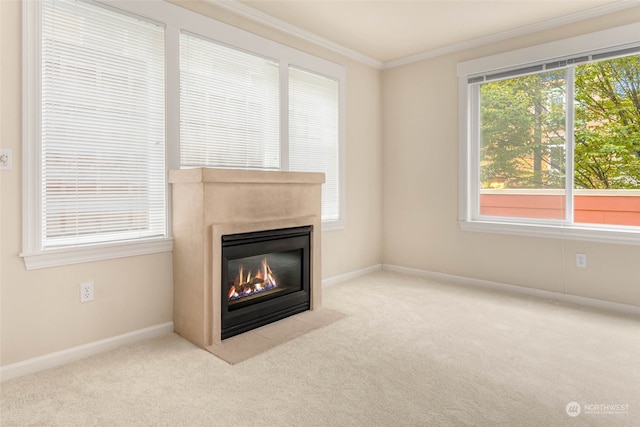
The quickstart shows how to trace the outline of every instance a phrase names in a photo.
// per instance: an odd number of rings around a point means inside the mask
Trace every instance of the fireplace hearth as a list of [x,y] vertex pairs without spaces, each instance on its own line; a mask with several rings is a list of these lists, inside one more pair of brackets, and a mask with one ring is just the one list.
[[227,235],[222,235],[221,296],[221,338],[225,339],[287,317],[310,309],[310,239],[312,226]]

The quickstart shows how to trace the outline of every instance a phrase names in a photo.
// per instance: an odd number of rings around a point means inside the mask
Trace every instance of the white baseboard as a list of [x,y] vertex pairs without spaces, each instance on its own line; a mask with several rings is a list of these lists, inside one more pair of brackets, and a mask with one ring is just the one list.
[[157,337],[173,331],[174,327],[173,322],[163,323],[117,336],[60,351],[37,357],[5,366],[0,367],[0,382],[15,378],[65,364],[114,349],[120,346],[143,340]]
[[550,291],[525,287],[466,277],[434,272],[388,264],[383,264],[382,269],[386,271],[390,271],[429,279],[449,282],[465,286],[476,287],[531,296],[543,299],[572,304],[598,309],[633,315],[640,316],[640,307],[638,306],[613,302]]
[[322,280],[322,286],[330,286],[371,273],[382,270],[382,264],[377,264],[365,268],[346,273],[328,278]]

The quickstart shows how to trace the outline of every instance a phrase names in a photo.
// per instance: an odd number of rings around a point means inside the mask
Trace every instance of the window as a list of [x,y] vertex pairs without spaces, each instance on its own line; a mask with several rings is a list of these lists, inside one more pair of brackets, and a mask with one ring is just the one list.
[[197,167],[219,167],[276,170],[280,169],[279,94],[279,65],[277,61],[225,46],[184,32],[180,37],[180,91],[181,109],[180,164],[182,168]]
[[565,119],[566,104],[563,99],[566,84],[564,72],[553,71],[479,84],[480,182],[479,216],[515,216],[564,219],[565,215]]
[[340,168],[340,71],[333,63],[328,66],[334,69],[332,77],[291,64],[295,60],[275,51],[273,57],[238,48],[188,32],[180,34],[180,168],[215,167],[325,173],[326,181],[323,187],[322,216],[323,224],[341,222],[343,215],[342,190]]
[[76,0],[23,1],[23,146],[24,168],[23,191],[23,258],[28,269],[167,251],[172,249],[166,179],[167,170],[182,167],[212,167],[325,172],[327,181],[323,189],[323,229],[340,228],[344,223],[343,143],[344,139],[344,67],[277,43],[166,2],[136,2]]
[[26,242],[27,253],[76,247],[88,244],[162,239],[167,237],[165,183],[164,59],[164,26],[101,6],[83,2],[44,0],[41,5],[41,27],[39,65],[35,73],[40,76],[40,91],[34,96],[37,102],[28,113],[34,117],[39,134],[32,134],[35,155],[33,159],[40,182],[32,187],[31,199],[35,207],[32,240]]
[[[576,54],[570,49],[593,37],[584,37],[459,64],[461,99],[461,164],[465,169],[461,175],[461,225],[463,229],[551,236],[567,236],[597,240],[640,243],[640,101],[640,44],[622,44]],[[510,58],[522,57],[542,55],[539,60],[513,66],[490,68],[491,60],[508,64]],[[565,49],[564,57],[544,57],[546,51],[560,50]],[[616,32],[621,40],[638,30],[624,28]]]
[[322,203],[322,220],[327,221],[336,221],[340,219],[340,204],[339,137],[339,82],[335,79],[327,77],[293,67],[289,67],[289,170],[298,171],[324,172],[326,181],[323,186]]

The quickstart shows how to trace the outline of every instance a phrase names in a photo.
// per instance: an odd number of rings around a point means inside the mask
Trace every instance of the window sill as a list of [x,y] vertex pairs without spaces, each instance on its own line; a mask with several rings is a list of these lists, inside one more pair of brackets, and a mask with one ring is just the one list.
[[333,221],[325,221],[321,223],[321,230],[322,232],[333,231],[342,230],[346,228],[346,220],[335,220]]
[[593,226],[532,224],[479,221],[475,221],[459,221],[459,226],[462,231],[467,231],[515,235],[532,237],[553,238],[571,240],[577,240],[604,243],[636,245],[640,245],[640,231],[635,227],[629,227],[628,231],[617,227],[606,228]]
[[173,240],[170,238],[162,238],[160,239],[151,239],[143,241],[129,242],[122,242],[89,246],[81,246],[40,251],[29,251],[19,255],[24,258],[26,269],[30,270],[97,261],[126,257],[166,252],[172,251],[173,247]]

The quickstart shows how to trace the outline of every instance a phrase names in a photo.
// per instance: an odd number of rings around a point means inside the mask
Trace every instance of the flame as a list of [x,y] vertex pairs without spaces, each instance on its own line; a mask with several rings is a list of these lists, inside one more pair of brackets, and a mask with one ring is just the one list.
[[228,299],[229,301],[268,290],[277,287],[277,282],[269,265],[265,256],[262,261],[262,267],[256,271],[248,271],[245,276],[245,269],[242,265],[239,267],[239,271],[233,282],[229,284],[228,295]]

